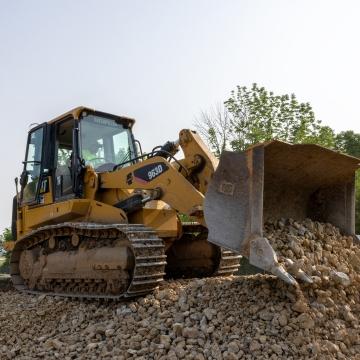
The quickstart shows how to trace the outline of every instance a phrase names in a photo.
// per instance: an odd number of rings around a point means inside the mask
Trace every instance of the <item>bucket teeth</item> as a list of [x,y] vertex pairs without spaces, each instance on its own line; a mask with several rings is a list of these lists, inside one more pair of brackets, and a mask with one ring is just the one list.
[[296,279],[285,270],[281,265],[277,264],[277,266],[275,265],[270,271],[271,273],[287,283],[291,285],[296,285],[297,283]]
[[305,282],[310,284],[314,282],[313,281],[311,277],[302,270],[298,264],[294,263],[294,261],[288,258],[286,258],[285,261],[286,266],[288,271],[295,277]]
[[276,254],[274,250],[267,239],[263,237],[257,237],[250,242],[250,253],[249,260],[250,264],[269,272],[278,277],[287,283],[291,285],[296,285],[297,283],[296,279],[281,266],[278,262]]
[[266,271],[276,276],[292,286],[297,284],[297,279],[310,284],[313,283],[312,278],[302,270],[299,264],[294,263],[291,259],[287,258],[285,260],[285,265],[286,269],[278,263],[278,260],[275,252],[266,238],[262,237],[257,237],[250,242],[250,251],[249,262],[253,265]]

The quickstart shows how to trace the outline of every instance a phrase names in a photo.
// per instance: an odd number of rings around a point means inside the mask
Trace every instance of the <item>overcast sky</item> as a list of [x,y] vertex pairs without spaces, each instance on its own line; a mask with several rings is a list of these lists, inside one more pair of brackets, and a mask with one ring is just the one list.
[[180,128],[193,127],[194,118],[199,112],[227,99],[236,85],[251,85],[254,81],[279,94],[295,92],[299,100],[311,102],[317,117],[337,131],[351,129],[360,132],[359,76],[360,1],[290,1],[286,0],[242,1],[238,0],[138,1],[28,1],[0,0],[0,98],[1,114],[0,127],[1,145],[0,229],[11,224],[11,199],[15,192],[14,179],[21,172],[27,132],[31,123],[42,123],[78,105],[85,105],[104,111],[135,117],[137,121],[134,131],[146,150],[177,136]]

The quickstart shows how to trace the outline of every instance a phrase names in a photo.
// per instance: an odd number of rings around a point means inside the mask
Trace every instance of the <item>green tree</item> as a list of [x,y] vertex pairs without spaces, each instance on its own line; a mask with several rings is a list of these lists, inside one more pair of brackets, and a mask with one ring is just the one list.
[[230,143],[233,150],[243,150],[250,146],[259,142],[269,141],[273,139],[277,139],[291,143],[315,143],[330,147],[334,147],[334,133],[332,129],[326,126],[321,126],[321,121],[316,119],[311,104],[299,102],[294,94],[277,95],[254,83],[250,89],[244,86],[237,86],[236,91],[232,91],[230,98],[225,102],[225,106],[230,114],[231,118],[231,125],[229,133]]
[[224,102],[224,106],[219,105],[214,109],[202,113],[195,123],[197,129],[217,157],[225,149],[241,151],[254,144],[275,139],[293,143],[315,143],[330,148],[335,148],[335,133],[330,127],[321,125],[321,121],[316,119],[310,103],[300,103],[294,94],[277,95],[254,83],[251,88],[239,86],[231,94],[230,98]]
[[335,147],[336,149],[345,153],[349,155],[354,156],[360,158],[360,134],[354,132],[354,131],[349,130],[347,131],[343,131],[336,135],[335,142]]
[[10,261],[10,257],[11,253],[5,250],[4,247],[5,243],[12,240],[12,238],[13,240],[11,231],[9,228],[5,228],[0,236],[0,249],[1,253],[5,253],[4,258],[5,256],[5,261],[1,264],[0,265],[0,273],[4,272],[8,272],[8,269]]
[[336,148],[336,136],[334,130],[328,126],[320,126],[320,127],[317,132],[314,136],[309,136],[301,141],[299,142],[304,143],[311,143],[326,147],[332,149]]

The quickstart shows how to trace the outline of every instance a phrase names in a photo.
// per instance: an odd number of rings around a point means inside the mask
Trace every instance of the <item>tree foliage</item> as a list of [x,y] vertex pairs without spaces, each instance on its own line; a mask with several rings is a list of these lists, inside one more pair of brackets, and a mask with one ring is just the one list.
[[236,91],[232,91],[230,98],[225,102],[225,106],[231,115],[232,133],[231,147],[235,150],[244,150],[249,146],[257,143],[276,139],[292,143],[316,143],[327,146],[332,146],[334,142],[334,132],[328,127],[323,127],[320,121],[316,119],[311,105],[308,103],[299,102],[294,94],[277,95],[254,83],[250,89],[244,86],[237,86]]
[[3,272],[8,272],[8,269],[10,261],[10,252],[9,252],[4,249],[4,245],[7,241],[11,241],[13,238],[12,239],[12,234],[10,228],[5,228],[0,236],[0,250],[3,255],[4,252],[5,260],[1,265],[0,263],[0,273]]
[[355,133],[354,131],[349,130],[347,131],[343,131],[336,135],[335,142],[335,147],[336,149],[345,153],[352,156],[360,158],[360,134]]
[[299,102],[294,94],[277,95],[254,83],[250,89],[244,86],[238,86],[235,91],[232,91],[229,99],[225,101],[223,109],[219,105],[215,111],[203,112],[195,125],[210,147],[218,155],[224,149],[229,148],[235,151],[241,151],[254,144],[276,139],[292,143],[313,143],[332,148],[335,144],[335,133],[330,127],[322,125],[320,120],[316,119],[310,103]]

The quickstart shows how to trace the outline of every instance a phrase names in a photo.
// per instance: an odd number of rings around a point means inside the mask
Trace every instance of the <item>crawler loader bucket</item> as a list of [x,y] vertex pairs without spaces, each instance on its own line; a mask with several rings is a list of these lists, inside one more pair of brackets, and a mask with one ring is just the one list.
[[299,220],[306,218],[323,222],[329,222],[338,227],[344,234],[355,234],[355,191],[354,187],[355,171],[359,166],[360,160],[355,158],[338,153],[316,145],[308,144],[291,145],[280,141],[274,141],[253,146],[246,151],[239,153],[224,151],[222,155],[217,169],[206,193],[204,210],[206,223],[209,230],[208,241],[237,252],[248,258],[251,264],[277,275],[288,283],[297,282],[278,264],[275,252],[263,235],[263,224],[268,219],[291,218]]

